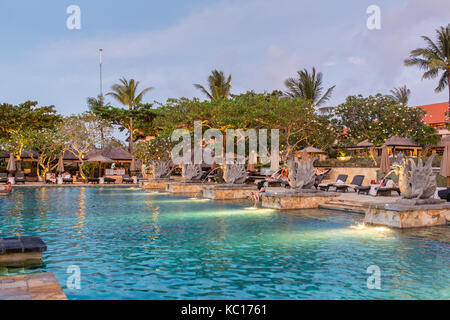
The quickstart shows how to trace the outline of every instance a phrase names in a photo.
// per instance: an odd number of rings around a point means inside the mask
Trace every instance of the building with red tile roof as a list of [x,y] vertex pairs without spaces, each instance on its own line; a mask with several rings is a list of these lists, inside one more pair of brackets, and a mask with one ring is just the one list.
[[426,124],[433,127],[437,130],[440,135],[445,136],[450,136],[450,131],[446,128],[450,123],[450,118],[448,114],[449,112],[449,105],[448,101],[443,103],[437,103],[428,105],[418,106],[423,109],[426,113],[424,120]]

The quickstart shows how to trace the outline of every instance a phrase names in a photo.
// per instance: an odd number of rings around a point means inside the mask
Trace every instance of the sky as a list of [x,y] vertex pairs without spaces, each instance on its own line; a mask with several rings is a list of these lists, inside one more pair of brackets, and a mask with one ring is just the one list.
[[[434,37],[436,28],[450,23],[450,0],[348,0],[344,1],[302,0],[172,0],[160,1],[138,0],[121,1],[101,0],[50,0],[36,1],[0,0],[0,102],[19,103],[29,100],[39,101],[40,105],[55,105],[58,112],[68,115],[87,110],[86,98],[99,95],[99,48],[103,48],[103,79],[105,92],[122,77],[133,78],[141,82],[141,86],[155,88],[144,98],[145,102],[164,102],[169,98],[203,96],[192,84],[197,83],[205,85],[211,70],[218,69],[232,75],[232,93],[236,94],[252,90],[257,92],[283,90],[285,80],[296,75],[297,70],[314,68],[323,73],[325,87],[337,86],[328,105],[335,106],[343,102],[348,95],[386,93],[394,87],[406,85],[412,90],[410,104],[417,105],[448,101],[448,90],[436,95],[434,91],[438,80],[422,80],[422,73],[417,67],[405,67],[403,62],[411,50],[424,45],[421,35]],[[81,11],[81,30],[69,30],[65,22],[70,16],[66,11],[70,5],[78,5]],[[365,12],[371,4],[381,8],[381,30],[368,30],[366,23],[370,15]]]

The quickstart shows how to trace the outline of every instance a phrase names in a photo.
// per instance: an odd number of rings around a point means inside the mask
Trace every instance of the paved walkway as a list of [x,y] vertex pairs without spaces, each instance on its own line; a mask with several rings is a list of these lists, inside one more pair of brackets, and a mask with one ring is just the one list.
[[33,274],[16,276],[6,277],[0,277],[0,300],[67,300],[66,296],[52,273],[39,273],[37,274]]

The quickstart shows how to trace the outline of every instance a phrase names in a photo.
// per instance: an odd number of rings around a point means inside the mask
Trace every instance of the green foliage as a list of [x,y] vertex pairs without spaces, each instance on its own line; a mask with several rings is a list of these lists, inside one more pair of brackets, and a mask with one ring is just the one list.
[[399,103],[406,105],[408,104],[409,99],[411,92],[406,86],[402,86],[402,87],[395,88],[392,90],[390,90],[391,95],[389,97],[393,100]]
[[285,85],[288,89],[286,93],[287,96],[301,98],[309,100],[313,105],[318,107],[322,105],[330,99],[335,86],[328,88],[326,92],[322,96],[323,88],[322,83],[323,75],[320,71],[317,75],[314,67],[311,74],[305,69],[297,72],[299,78],[290,78],[285,81]]
[[439,76],[439,72],[443,73],[435,90],[437,93],[443,91],[447,86],[449,91],[449,105],[450,103],[450,23],[445,28],[443,26],[436,30],[436,40],[434,41],[425,35],[421,38],[426,42],[427,46],[424,48],[419,48],[411,51],[409,58],[405,60],[405,66],[416,66],[425,71],[423,75],[423,79],[433,79]]
[[380,95],[365,97],[361,95],[348,97],[344,103],[335,108],[335,114],[338,118],[338,126],[341,132],[347,128],[347,134],[341,137],[341,142],[345,145],[355,145],[361,141],[368,140],[376,145],[382,145],[390,136],[411,137],[420,142],[434,140],[436,139],[436,134],[434,129],[426,126],[422,119],[424,114],[423,110],[419,108],[408,107],[393,100],[387,96]]
[[139,142],[135,146],[133,155],[147,163],[153,160],[169,160],[171,157],[171,152],[177,143],[178,142],[172,142],[170,136],[166,134],[162,134],[148,141]]
[[239,95],[234,95],[225,100],[201,101],[197,99],[191,99],[183,98],[169,101],[157,110],[156,126],[165,131],[171,131],[179,127],[193,131],[194,121],[201,121],[205,129],[212,128],[219,129],[223,134],[228,129],[280,129],[280,146],[287,156],[298,148],[310,145],[314,145],[320,148],[332,144],[335,139],[335,128],[330,125],[329,117],[318,115],[308,100],[297,98],[288,99],[276,94],[259,94],[251,92]]
[[208,83],[209,91],[203,86],[199,84],[194,84],[194,86],[207,96],[210,100],[225,99],[230,96],[231,82],[232,78],[230,74],[227,79],[222,71],[213,70],[211,75],[208,78]]
[[19,159],[25,145],[30,143],[37,132],[41,130],[54,128],[61,120],[61,116],[57,115],[54,106],[47,106],[37,107],[38,102],[34,101],[28,101],[19,105],[14,105],[5,103],[0,105],[0,143],[3,149],[14,153],[15,156]]

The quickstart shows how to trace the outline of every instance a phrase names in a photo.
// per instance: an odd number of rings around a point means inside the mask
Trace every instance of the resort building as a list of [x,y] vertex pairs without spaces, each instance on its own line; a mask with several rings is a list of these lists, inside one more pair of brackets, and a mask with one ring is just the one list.
[[450,123],[450,118],[448,114],[449,105],[448,101],[443,103],[439,103],[427,105],[420,106],[418,107],[422,108],[426,113],[424,120],[428,126],[434,127],[441,136],[445,137],[450,136],[450,132],[447,127]]

